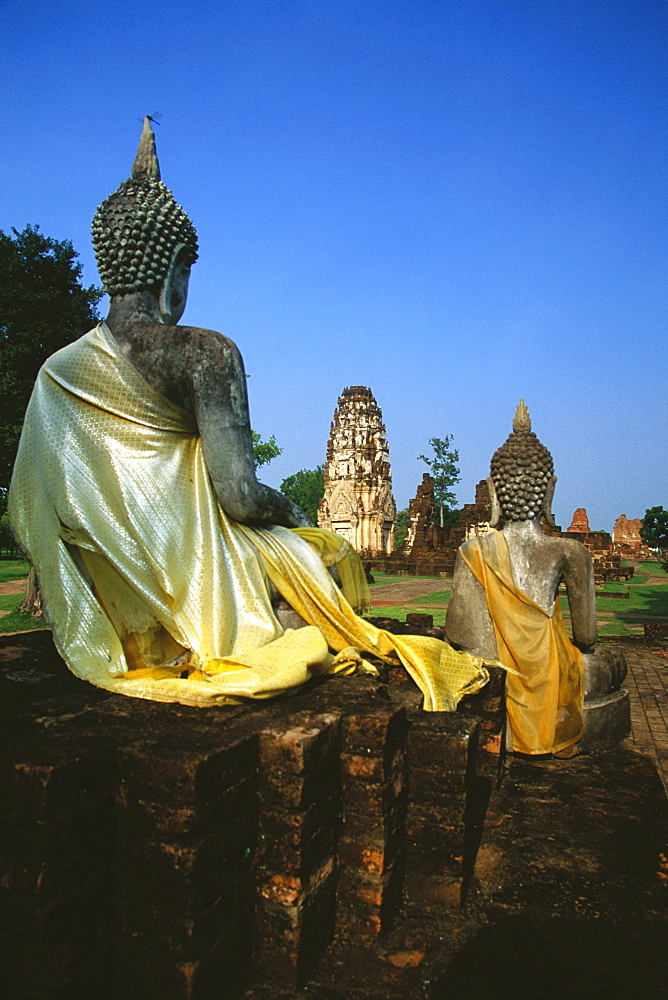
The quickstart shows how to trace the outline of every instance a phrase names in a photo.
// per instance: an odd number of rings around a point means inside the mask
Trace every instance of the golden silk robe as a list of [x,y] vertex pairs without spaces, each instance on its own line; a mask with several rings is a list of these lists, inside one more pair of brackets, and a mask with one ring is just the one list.
[[[481,659],[454,651],[449,645],[429,637],[394,637],[359,618],[322,565],[335,560],[343,540],[316,529],[256,528],[233,522],[220,507],[207,471],[194,419],[156,392],[126,359],[104,322],[92,331],[52,356],[40,371],[26,415],[9,496],[9,513],[15,531],[36,570],[57,648],[75,675],[112,691],[149,699],[203,705],[246,697],[264,698],[298,687],[315,674],[357,669],[360,649],[405,666],[425,694],[425,710],[453,710],[462,694],[479,689],[488,677]],[[306,628],[284,632],[271,607],[268,579],[308,624]],[[349,594],[363,590],[353,558],[344,574]]]
[[582,653],[570,642],[563,620],[558,596],[550,615],[518,588],[514,582],[508,545],[502,532],[494,531],[487,535],[469,540],[460,550],[462,558],[484,590],[496,638],[499,659],[502,665],[509,668],[506,678],[506,705],[514,750],[528,754],[559,753],[573,746],[583,735],[582,713],[584,690]]

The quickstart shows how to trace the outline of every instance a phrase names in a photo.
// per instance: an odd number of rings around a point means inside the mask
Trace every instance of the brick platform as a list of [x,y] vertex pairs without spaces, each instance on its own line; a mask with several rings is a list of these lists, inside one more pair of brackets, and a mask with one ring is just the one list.
[[281,703],[201,711],[110,696],[75,680],[49,650],[48,632],[0,643],[1,793],[4,810],[0,837],[0,982],[8,1000],[172,1000],[227,1000],[411,1000],[505,996],[526,1000],[539,996],[661,996],[668,978],[665,948],[666,800],[652,762],[666,764],[666,645],[622,642],[628,658],[634,730],[624,749],[572,761],[509,759],[504,782],[499,785],[502,678],[496,675],[485,694],[465,699],[460,713],[429,715],[418,712],[419,693],[399,669],[379,681],[363,676],[333,680]]
[[649,756],[654,762],[668,794],[668,643],[664,642],[651,645],[638,640],[632,643],[628,642],[622,646],[628,665],[628,674],[624,684],[630,691],[632,732],[626,743],[632,750]]
[[486,804],[500,770],[503,722],[496,676],[487,702],[484,695],[465,700],[459,713],[422,713],[417,689],[401,669],[388,670],[383,680],[364,675],[329,679],[290,699],[206,710],[141,701],[108,694],[73,678],[57,655],[46,631],[5,638],[0,645],[0,710],[3,738],[0,766],[0,795],[8,810],[0,834],[0,957],[10,1000],[75,1000],[89,996],[119,1000],[217,1000],[239,996],[251,974],[289,990],[304,982],[335,936],[370,946],[391,928],[403,904],[405,885],[414,904],[427,903],[436,892],[441,905],[459,907],[473,876]]

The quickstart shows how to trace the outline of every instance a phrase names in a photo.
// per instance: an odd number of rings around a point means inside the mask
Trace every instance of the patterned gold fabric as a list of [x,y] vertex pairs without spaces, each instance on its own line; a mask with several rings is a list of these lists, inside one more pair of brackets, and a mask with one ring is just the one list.
[[[156,700],[204,704],[241,697],[265,697],[299,686],[315,673],[353,669],[357,649],[405,664],[425,693],[425,709],[453,709],[463,692],[478,689],[488,678],[481,659],[456,652],[437,639],[390,636],[358,618],[331,579],[313,545],[284,527],[254,528],[233,522],[220,507],[207,472],[197,429],[191,418],[152,389],[124,356],[104,323],[51,357],[40,371],[26,417],[9,497],[11,521],[36,570],[57,647],[74,674],[108,690]],[[267,578],[312,627],[284,634],[270,604]]]
[[326,567],[336,566],[341,580],[341,587],[348,602],[357,614],[366,614],[371,608],[371,597],[362,562],[356,552],[343,536],[320,528],[308,527],[292,529],[308,542],[320,556],[323,563]]
[[582,653],[569,641],[557,597],[551,616],[520,590],[514,582],[508,545],[502,532],[494,531],[485,536],[469,540],[460,550],[462,557],[484,590],[497,641],[499,660],[508,670],[506,678],[506,706],[511,730],[513,749],[528,754],[559,753],[571,748],[581,739],[583,732],[582,713],[584,690]]

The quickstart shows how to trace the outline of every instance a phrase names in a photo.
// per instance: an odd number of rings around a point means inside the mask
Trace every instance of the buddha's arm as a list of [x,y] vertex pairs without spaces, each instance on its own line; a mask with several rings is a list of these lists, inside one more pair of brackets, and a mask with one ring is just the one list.
[[284,495],[259,482],[255,474],[245,375],[241,356],[235,345],[228,339],[211,331],[201,330],[193,340],[191,347],[190,375],[193,404],[201,437],[204,457],[211,480],[222,507],[231,518],[242,523],[258,525],[280,524],[289,527],[309,526],[310,522],[304,513]]
[[461,649],[494,660],[498,657],[497,644],[493,626],[489,613],[484,589],[476,579],[458,551],[456,558],[453,582],[452,594],[448,607],[445,627],[446,637],[450,643]]
[[563,569],[563,576],[568,596],[574,645],[584,651],[590,650],[596,641],[597,633],[593,561],[590,554],[583,544],[574,540],[568,540]]

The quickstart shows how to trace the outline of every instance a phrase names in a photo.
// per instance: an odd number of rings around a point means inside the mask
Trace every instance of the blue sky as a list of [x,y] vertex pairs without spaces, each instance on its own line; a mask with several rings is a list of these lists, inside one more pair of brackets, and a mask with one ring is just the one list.
[[71,239],[81,256],[86,282],[98,282],[88,229],[96,205],[128,177],[145,113],[162,113],[156,133],[163,178],[198,228],[201,247],[184,322],[219,329],[237,342],[246,360],[253,427],[265,436],[274,433],[284,452],[264,473],[274,487],[289,473],[323,462],[332,413],[344,386],[369,385],[384,413],[398,507],[407,506],[426,467],[416,459],[432,437],[452,434],[460,455],[459,501],[469,503],[494,451],[507,437],[518,398],[525,397],[538,436],[552,451],[559,480],[553,509],[565,529],[576,507],[586,506],[592,528],[610,530],[617,515],[642,516],[647,506],[668,505],[666,393],[666,155],[668,4],[654,0],[494,0],[364,0],[273,0],[98,3],[94,0],[0,0],[0,137],[0,230],[36,222],[49,237]]

